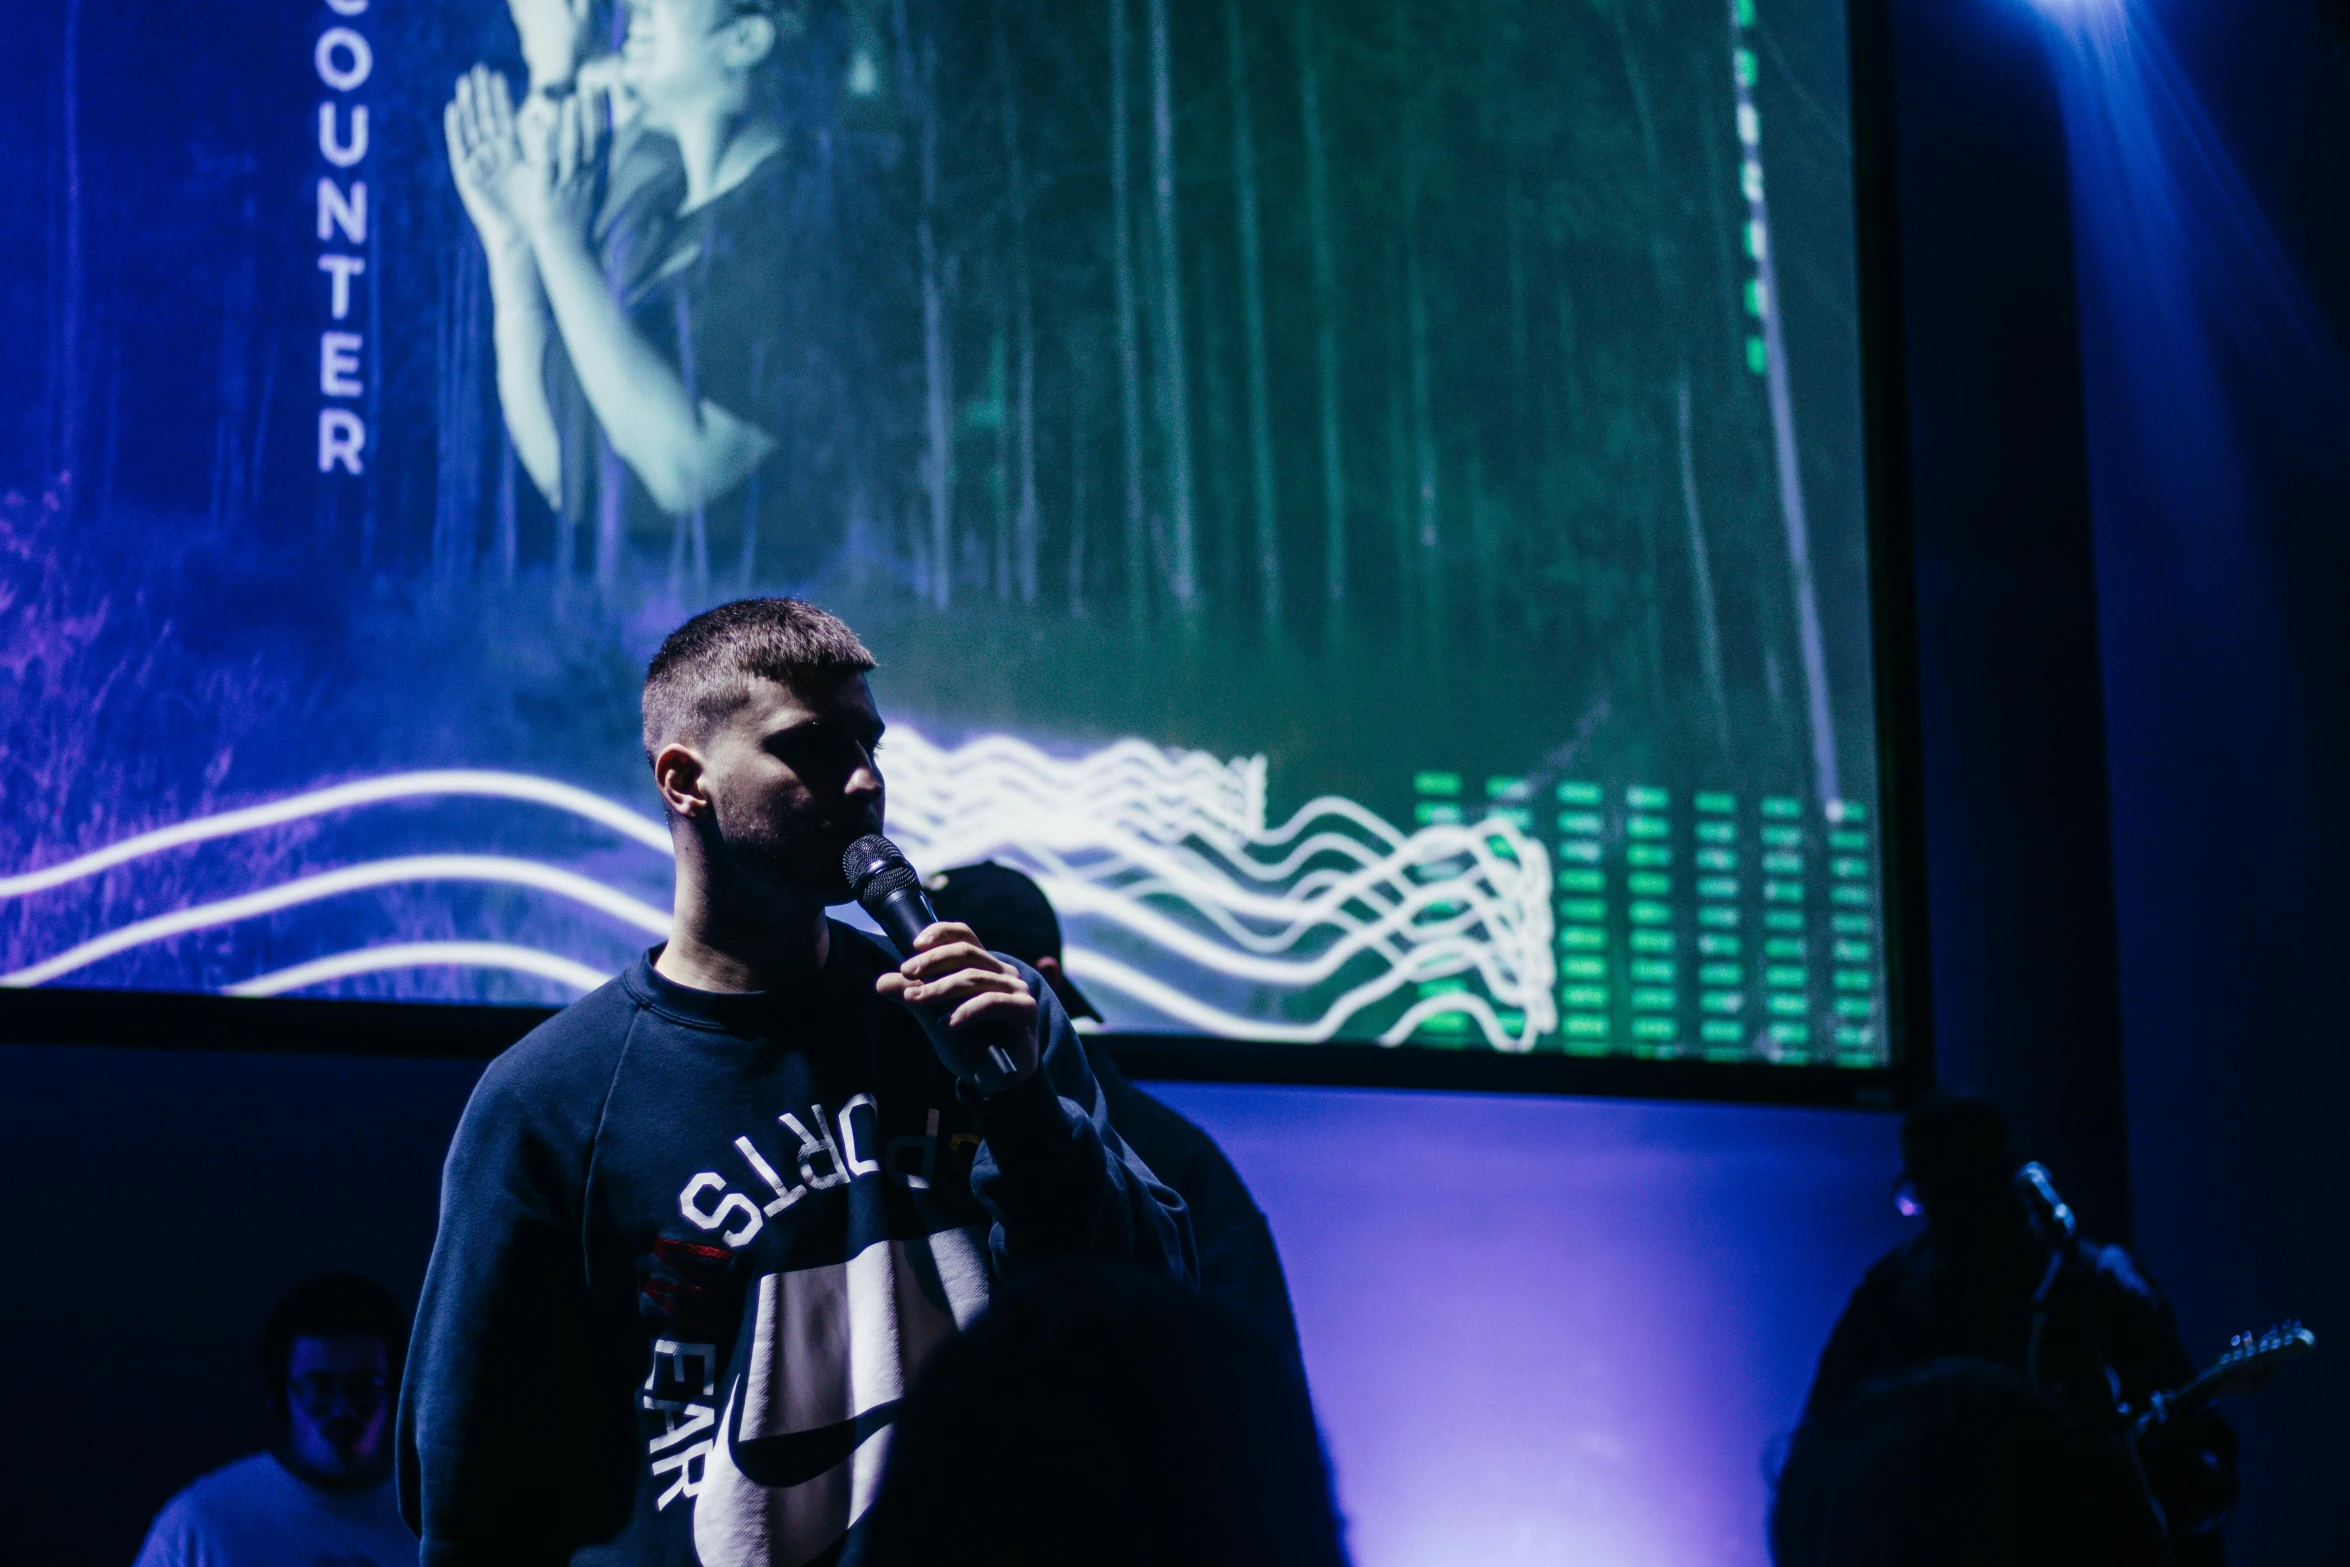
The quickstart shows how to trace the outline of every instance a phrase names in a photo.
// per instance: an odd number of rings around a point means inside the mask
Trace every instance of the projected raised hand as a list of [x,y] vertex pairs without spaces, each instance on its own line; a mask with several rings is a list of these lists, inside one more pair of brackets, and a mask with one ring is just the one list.
[[479,64],[457,80],[453,97],[443,114],[452,172],[460,199],[493,258],[523,241],[517,198],[527,202],[534,174],[522,140],[523,127],[514,110],[504,77]]
[[535,236],[557,233],[584,241],[592,225],[598,203],[607,118],[606,94],[584,85],[555,107],[545,153],[530,160],[541,177],[528,183],[529,193],[519,210],[527,229]]
[[529,76],[533,97],[567,90],[594,43],[592,0],[509,0],[509,14],[514,23]]
[[444,126],[453,177],[460,199],[480,236],[489,262],[500,407],[519,462],[549,504],[559,503],[559,441],[542,374],[551,323],[527,232],[517,207],[536,200],[543,204],[553,127],[546,100],[534,97],[521,115],[515,112],[504,78],[479,64],[457,81],[453,98],[444,111]]

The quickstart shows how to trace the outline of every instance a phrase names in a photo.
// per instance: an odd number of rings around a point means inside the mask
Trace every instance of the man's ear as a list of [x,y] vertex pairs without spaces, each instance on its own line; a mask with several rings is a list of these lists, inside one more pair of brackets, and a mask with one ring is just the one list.
[[730,31],[729,44],[730,65],[737,70],[750,71],[766,61],[781,44],[783,34],[775,18],[766,15],[754,14],[737,18]]
[[670,814],[679,819],[691,821],[707,818],[713,809],[706,785],[704,760],[695,749],[673,740],[656,753],[652,765],[656,785]]

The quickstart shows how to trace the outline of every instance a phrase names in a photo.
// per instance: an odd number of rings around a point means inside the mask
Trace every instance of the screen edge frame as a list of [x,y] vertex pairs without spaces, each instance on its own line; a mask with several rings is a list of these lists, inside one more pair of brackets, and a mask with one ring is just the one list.
[[[1364,1043],[1306,1045],[1105,1030],[1092,1035],[1130,1076],[1150,1080],[1412,1089],[1888,1109],[1907,1105],[1934,1081],[1908,430],[1898,254],[1891,0],[1845,0],[1863,424],[1873,703],[1878,779],[1881,932],[1892,1061],[1879,1068],[1393,1047]],[[40,987],[0,990],[0,1044],[121,1047],[488,1061],[553,1014],[552,1008],[286,997],[254,998],[195,992]]]

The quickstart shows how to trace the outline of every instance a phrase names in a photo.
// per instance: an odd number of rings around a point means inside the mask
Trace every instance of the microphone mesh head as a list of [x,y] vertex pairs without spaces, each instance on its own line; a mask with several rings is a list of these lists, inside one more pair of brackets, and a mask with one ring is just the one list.
[[853,894],[860,903],[870,908],[875,901],[918,884],[917,874],[896,845],[880,834],[869,834],[854,841],[843,855],[843,874]]

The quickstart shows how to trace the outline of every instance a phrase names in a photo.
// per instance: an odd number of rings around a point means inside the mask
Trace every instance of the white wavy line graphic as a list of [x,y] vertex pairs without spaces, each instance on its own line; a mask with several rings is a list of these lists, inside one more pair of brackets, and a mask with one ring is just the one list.
[[582,993],[601,987],[611,977],[565,956],[515,944],[479,941],[446,941],[384,944],[331,955],[268,973],[225,988],[225,994],[253,997],[274,996],[362,974],[427,967],[451,967],[504,970],[546,979]]
[[[1166,750],[1130,739],[1075,757],[1055,757],[1010,735],[984,735],[950,750],[903,726],[893,730],[884,764],[891,783],[891,830],[918,863],[932,869],[994,857],[1030,870],[1064,914],[1133,939],[1168,961],[1149,972],[1072,940],[1071,970],[1186,1026],[1221,1035],[1301,1043],[1325,1041],[1408,985],[1448,980],[1446,990],[1417,998],[1377,1036],[1392,1044],[1440,1014],[1467,1016],[1495,1049],[1522,1050],[1556,1027],[1548,855],[1539,844],[1503,820],[1400,831],[1351,799],[1319,796],[1276,827],[1265,824],[1265,760]],[[34,986],[138,945],[359,890],[416,880],[490,881],[556,893],[655,935],[666,935],[669,916],[621,891],[559,866],[501,856],[448,854],[389,859],[323,872],[126,925],[0,979],[0,985]],[[46,868],[0,879],[0,898],[58,887],[157,852],[296,820],[396,800],[472,795],[551,807],[600,824],[645,847],[669,851],[666,828],[587,791],[527,774],[439,769],[354,781],[153,831]],[[570,985],[595,972],[575,959],[499,942],[421,942],[360,949],[242,981],[237,993],[267,994],[354,974],[444,961],[400,954],[447,953],[446,961],[510,968]],[[1213,983],[1295,994],[1344,983],[1311,1020],[1241,1015],[1196,992]]]
[[488,770],[427,770],[393,774],[309,791],[256,806],[206,816],[146,832],[52,866],[0,878],[0,899],[51,889],[172,848],[250,832],[316,816],[402,799],[460,797],[503,799],[545,806],[587,819],[668,856],[673,850],[667,827],[581,788],[532,775]]
[[397,857],[315,874],[236,897],[198,905],[135,922],[86,941],[51,958],[0,977],[0,986],[19,988],[35,986],[140,945],[353,892],[407,882],[428,881],[484,882],[532,888],[563,896],[665,939],[671,915],[577,873],[527,860],[496,856],[451,854]]
[[[1056,758],[1010,736],[990,735],[949,751],[903,729],[893,732],[888,757],[892,831],[918,862],[934,868],[994,857],[1029,870],[1063,914],[1104,922],[1208,976],[1292,992],[1329,983],[1356,960],[1376,961],[1382,971],[1332,1000],[1312,1023],[1235,1015],[1170,982],[1074,941],[1068,960],[1132,999],[1204,1032],[1304,1043],[1332,1038],[1358,1013],[1410,983],[1474,974],[1478,985],[1419,998],[1379,1036],[1399,1040],[1434,1015],[1466,1014],[1497,1049],[1524,1049],[1556,1026],[1548,854],[1507,821],[1433,826],[1405,835],[1355,802],[1332,795],[1311,800],[1277,828],[1266,826],[1263,759],[1221,762],[1203,753],[1166,752],[1130,740],[1078,758]],[[1522,1024],[1505,1025],[1499,1008],[1519,1012]]]
[[[1205,1034],[1277,1043],[1314,1044],[1330,1042],[1355,1011],[1391,992],[1406,977],[1398,975],[1351,992],[1319,1020],[1310,1024],[1277,1024],[1225,1012],[1111,958],[1083,949],[1070,949],[1066,955],[1070,975],[1100,988],[1121,992]],[[1427,1020],[1442,1013],[1464,1012],[1477,1022],[1489,1046],[1505,1052],[1521,1052],[1531,1047],[1531,1039],[1510,1033],[1485,998],[1460,991],[1421,998],[1377,1037],[1378,1044],[1399,1045]]]

